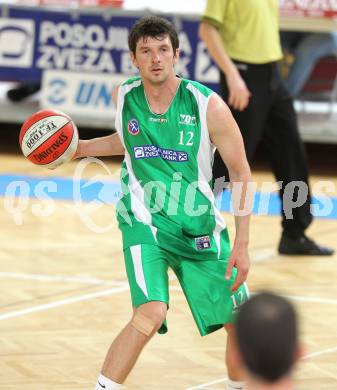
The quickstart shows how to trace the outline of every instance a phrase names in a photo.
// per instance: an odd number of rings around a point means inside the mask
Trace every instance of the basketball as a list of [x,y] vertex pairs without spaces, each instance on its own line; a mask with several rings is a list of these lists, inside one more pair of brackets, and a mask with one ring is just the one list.
[[53,169],[62,164],[71,160],[77,149],[79,139],[77,127],[69,116],[62,112],[51,109],[45,109],[32,114],[23,124],[20,131],[19,142],[23,153],[25,157],[35,164],[44,166],[50,169]]

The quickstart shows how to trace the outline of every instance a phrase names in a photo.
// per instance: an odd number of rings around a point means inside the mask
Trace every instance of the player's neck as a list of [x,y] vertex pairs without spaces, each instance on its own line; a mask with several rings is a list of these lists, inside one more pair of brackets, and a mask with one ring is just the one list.
[[152,112],[157,114],[161,114],[165,113],[168,109],[172,101],[176,94],[180,84],[181,80],[174,75],[161,84],[153,84],[143,80],[144,90],[146,98]]

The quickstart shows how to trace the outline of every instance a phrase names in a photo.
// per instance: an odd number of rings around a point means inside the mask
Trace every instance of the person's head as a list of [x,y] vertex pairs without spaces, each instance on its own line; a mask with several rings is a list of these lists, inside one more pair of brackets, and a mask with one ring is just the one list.
[[137,21],[129,33],[128,42],[129,47],[133,64],[138,68],[142,78],[156,84],[165,82],[168,77],[174,75],[173,65],[178,61],[179,55],[179,41],[177,33],[173,25],[167,20],[163,18],[155,16],[147,16]]
[[267,383],[271,384],[283,379],[291,372],[295,361],[299,358],[298,329],[297,315],[294,308],[290,302],[284,298],[269,292],[263,292],[254,296],[249,300],[243,304],[238,314],[235,324],[236,341],[240,359],[249,375]]

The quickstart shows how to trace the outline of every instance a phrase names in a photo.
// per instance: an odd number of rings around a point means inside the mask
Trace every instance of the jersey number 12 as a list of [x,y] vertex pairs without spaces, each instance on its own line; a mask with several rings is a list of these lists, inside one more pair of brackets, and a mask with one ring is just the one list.
[[186,142],[184,142],[184,131],[180,131],[180,138],[179,145],[184,145],[191,146],[193,145],[193,141],[194,133],[190,131],[187,133]]

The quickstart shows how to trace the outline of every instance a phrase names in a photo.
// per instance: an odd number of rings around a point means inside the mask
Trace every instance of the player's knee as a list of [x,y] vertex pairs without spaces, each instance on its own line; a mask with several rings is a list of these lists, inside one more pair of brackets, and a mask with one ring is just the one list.
[[131,324],[134,328],[140,332],[148,337],[152,336],[162,325],[166,317],[167,309],[167,305],[162,302],[150,302],[140,306],[135,311]]
[[233,333],[234,335],[234,324],[232,323],[226,323],[228,324],[224,324],[224,329],[226,330],[227,334],[231,336]]

